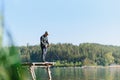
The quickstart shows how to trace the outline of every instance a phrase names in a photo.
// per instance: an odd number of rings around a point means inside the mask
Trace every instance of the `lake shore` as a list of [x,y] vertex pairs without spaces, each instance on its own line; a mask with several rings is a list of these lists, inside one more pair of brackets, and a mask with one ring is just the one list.
[[80,68],[120,68],[120,65],[112,65],[110,66],[83,66]]
[[104,66],[63,66],[65,65],[59,66],[56,65],[52,67],[75,67],[88,68],[120,68],[120,65],[116,65]]

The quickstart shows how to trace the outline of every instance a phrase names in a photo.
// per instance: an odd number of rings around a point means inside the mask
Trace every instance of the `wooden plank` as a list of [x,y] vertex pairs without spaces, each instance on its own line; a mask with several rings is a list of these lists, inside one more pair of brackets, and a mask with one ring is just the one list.
[[30,69],[31,77],[32,75],[32,80],[36,80],[36,75],[35,74],[34,67],[32,66],[28,69]]
[[48,67],[46,68],[48,75],[48,80],[51,80],[52,79],[50,67]]
[[23,66],[38,66],[36,67],[43,66],[51,66],[55,64],[55,62],[25,62],[27,63],[22,63]]

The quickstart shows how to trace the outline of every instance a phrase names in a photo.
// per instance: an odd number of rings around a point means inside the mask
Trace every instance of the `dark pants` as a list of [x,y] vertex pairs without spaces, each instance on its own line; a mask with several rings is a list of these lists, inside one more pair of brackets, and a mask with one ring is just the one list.
[[45,62],[45,58],[47,53],[47,48],[45,47],[40,49],[42,50],[42,54],[41,58],[43,62]]

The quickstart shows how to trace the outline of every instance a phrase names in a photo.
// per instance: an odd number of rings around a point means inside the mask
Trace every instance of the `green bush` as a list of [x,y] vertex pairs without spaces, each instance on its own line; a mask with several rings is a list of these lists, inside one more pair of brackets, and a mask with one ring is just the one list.
[[[28,77],[27,77],[25,68],[23,68],[20,62],[19,54],[18,51],[14,45],[13,47],[13,42],[10,34],[10,32],[7,36],[9,40],[11,44],[12,42],[11,46],[7,47],[3,47],[2,42],[3,44],[2,40],[3,42],[3,26],[1,24],[3,23],[0,22],[0,80],[28,80]],[[1,18],[0,20],[1,22]]]

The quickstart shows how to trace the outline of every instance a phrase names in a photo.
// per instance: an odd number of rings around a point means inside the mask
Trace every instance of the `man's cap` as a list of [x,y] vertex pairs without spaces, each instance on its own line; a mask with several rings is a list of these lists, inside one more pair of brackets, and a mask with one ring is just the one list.
[[48,32],[47,31],[44,33],[48,35]]

